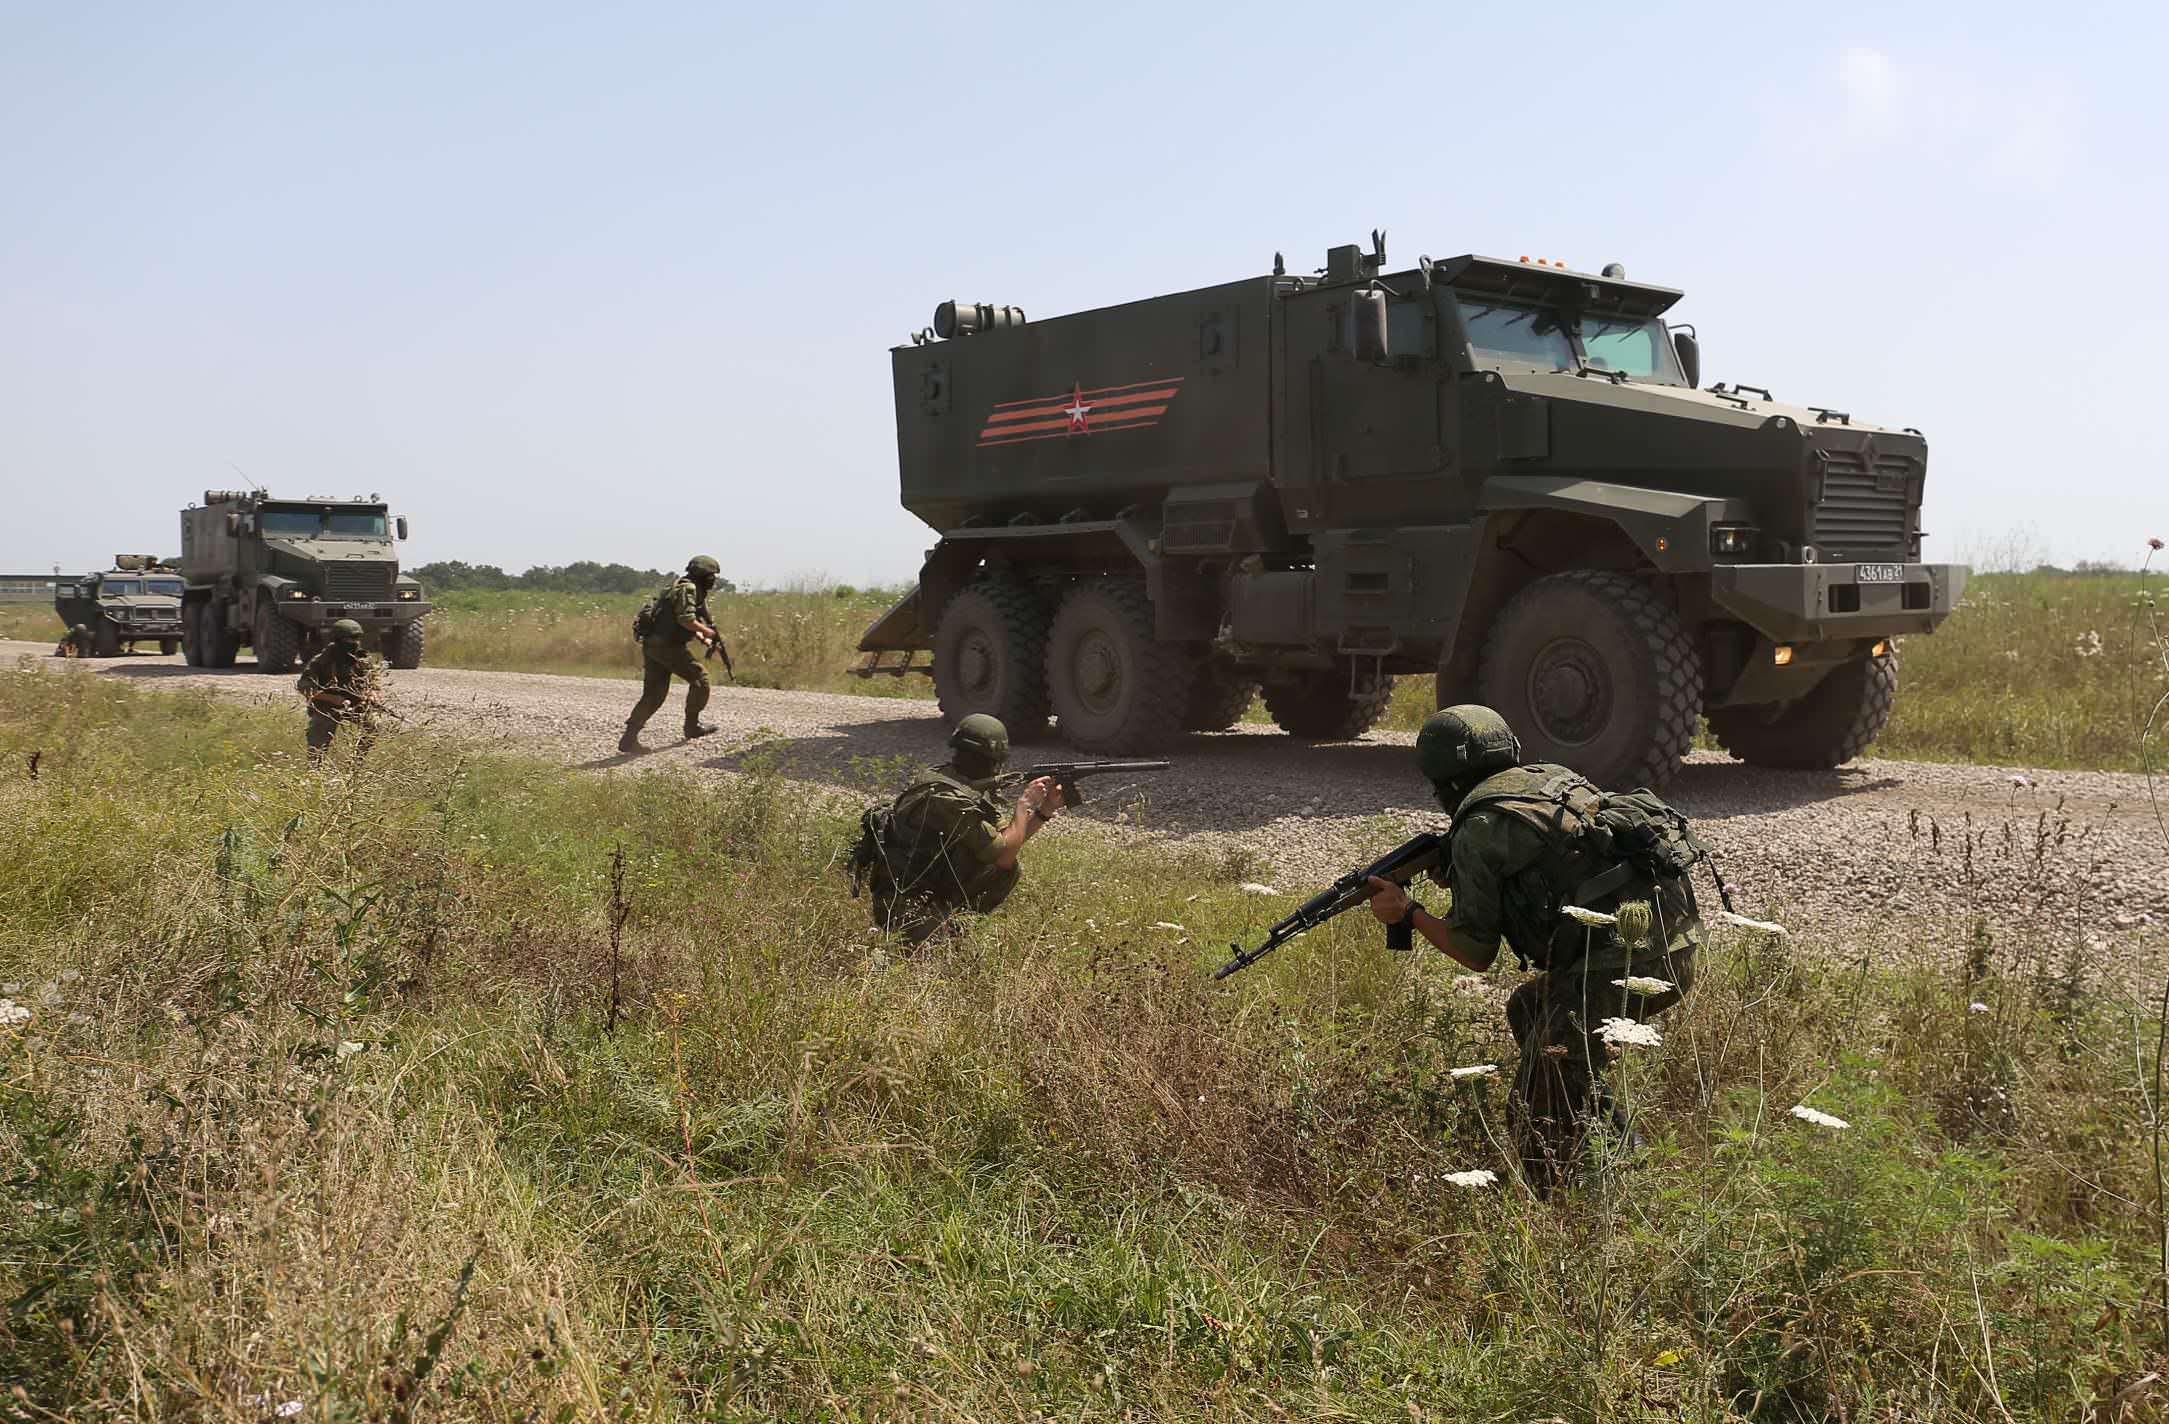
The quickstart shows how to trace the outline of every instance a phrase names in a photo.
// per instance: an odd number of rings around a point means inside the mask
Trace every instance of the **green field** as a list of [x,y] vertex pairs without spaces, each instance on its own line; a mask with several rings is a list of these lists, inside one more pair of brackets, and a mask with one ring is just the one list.
[[[0,888],[0,984],[29,1017],[0,1031],[0,1387],[20,1419],[265,1419],[291,1400],[303,1420],[1084,1419],[2073,1420],[2130,1383],[2162,1349],[2157,1012],[2103,987],[2103,956],[2045,923],[1977,929],[1968,971],[1940,944],[1895,945],[1896,968],[1862,970],[1859,949],[1722,932],[1695,995],[1619,1071],[1651,1148],[1557,1205],[1446,1174],[1501,1171],[1502,1083],[1447,1070],[1507,1058],[1498,998],[1513,976],[1460,980],[1440,957],[1389,957],[1351,916],[1221,988],[1204,971],[1285,905],[1236,891],[1242,868],[1048,837],[1009,907],[946,950],[881,962],[831,865],[847,819],[814,811],[760,770],[720,792],[663,776],[590,778],[394,733],[361,766],[309,773],[285,714],[67,673],[0,671],[0,804],[13,854]],[[612,855],[622,846],[622,935],[613,949]],[[1843,1131],[1796,1120],[1801,1102],[1851,1122]]]
[[[1937,634],[1903,641],[1900,699],[1877,753],[1899,758],[2083,769],[2138,769],[2130,730],[2169,685],[2169,673],[2151,653],[2139,606],[2149,582],[2138,575],[2041,573],[1976,575],[1960,609]],[[428,664],[434,666],[637,677],[640,663],[627,627],[643,596],[457,592],[441,596],[431,622]],[[928,678],[852,678],[856,641],[897,595],[897,590],[831,590],[731,594],[712,601],[744,685],[931,698]],[[1412,731],[1432,708],[1430,679],[1403,678],[1386,725]],[[46,609],[0,606],[0,636],[55,638],[59,624]]]

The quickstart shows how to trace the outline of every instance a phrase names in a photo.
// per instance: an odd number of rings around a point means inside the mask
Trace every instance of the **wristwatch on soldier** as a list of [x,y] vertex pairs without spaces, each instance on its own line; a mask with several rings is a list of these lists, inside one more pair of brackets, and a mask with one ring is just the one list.
[[1404,914],[1393,923],[1393,928],[1413,927],[1416,914],[1420,911],[1428,911],[1422,902],[1409,896]]

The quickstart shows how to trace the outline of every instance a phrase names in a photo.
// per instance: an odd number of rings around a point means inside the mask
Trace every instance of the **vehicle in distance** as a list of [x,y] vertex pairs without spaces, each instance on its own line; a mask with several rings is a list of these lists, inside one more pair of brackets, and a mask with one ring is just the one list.
[[1861,752],[1887,721],[1896,687],[1895,637],[1933,631],[1958,601],[1966,569],[1921,561],[1926,442],[1918,431],[1875,426],[1833,407],[1782,403],[1758,387],[1700,384],[1698,336],[1665,320],[1680,291],[1555,264],[1467,255],[1388,272],[1381,235],[1333,250],[1317,276],[1273,274],[1036,322],[1015,307],[942,303],[933,327],[891,352],[902,505],[939,533],[912,592],[865,632],[859,673],[929,671],[946,717],[989,711],[1025,737],[1056,717],[1063,737],[1094,754],[1137,754],[1239,719],[1257,689],[1276,724],[1313,740],[1358,737],[1385,712],[1396,675],[1426,675],[1439,704],[1481,700],[1505,714],[1534,758],[1566,762],[1606,785],[1661,785],[1677,767],[1703,715],[1731,753],[1763,766],[1830,767]]
[[108,658],[133,649],[135,643],[156,641],[161,652],[170,654],[178,649],[181,632],[182,576],[149,555],[115,554],[112,568],[55,583],[54,610],[66,627],[87,626],[92,636],[91,655]]
[[209,667],[233,667],[240,647],[252,647],[259,670],[284,674],[322,643],[332,622],[349,618],[362,626],[366,642],[397,668],[420,667],[425,645],[424,617],[431,609],[418,582],[399,572],[395,540],[407,537],[407,518],[391,516],[381,497],[282,499],[263,491],[205,490],[203,503],[181,511],[181,571],[186,581],[180,633],[188,664]]

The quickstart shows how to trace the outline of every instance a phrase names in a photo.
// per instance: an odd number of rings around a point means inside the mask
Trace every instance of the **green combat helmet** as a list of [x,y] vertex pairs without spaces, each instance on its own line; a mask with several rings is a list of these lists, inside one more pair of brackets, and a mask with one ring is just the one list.
[[1424,720],[1416,742],[1417,757],[1424,776],[1436,785],[1451,785],[1520,764],[1522,754],[1519,740],[1503,717],[1491,708],[1473,704],[1462,704],[1438,710]]
[[959,768],[974,778],[991,776],[1006,762],[1011,747],[1005,724],[989,714],[973,713],[961,719],[950,734],[949,744]]
[[363,642],[364,630],[356,620],[342,618],[333,622],[329,630],[332,643],[343,645],[358,646]]
[[687,575],[699,581],[710,583],[716,582],[720,575],[720,565],[716,559],[707,555],[698,555],[689,560],[686,569]]

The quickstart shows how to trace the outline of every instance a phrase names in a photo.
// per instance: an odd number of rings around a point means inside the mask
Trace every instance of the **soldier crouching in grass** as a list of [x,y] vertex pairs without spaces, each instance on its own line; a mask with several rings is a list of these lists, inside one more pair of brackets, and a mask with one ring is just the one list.
[[1536,975],[1513,991],[1506,1012],[1520,1051],[1510,1108],[1521,1166],[1532,1189],[1543,1195],[1565,1183],[1595,1118],[1608,1118],[1630,1145],[1633,1139],[1626,1115],[1605,1090],[1604,1071],[1614,1043],[1655,1040],[1647,1021],[1680,1002],[1691,985],[1702,931],[1688,870],[1707,853],[1679,815],[1647,792],[1608,796],[1565,766],[1520,762],[1520,743],[1503,718],[1489,708],[1467,705],[1442,709],[1425,721],[1416,745],[1421,769],[1452,819],[1448,913],[1436,917],[1395,884],[1373,877],[1370,909],[1383,924],[1409,924],[1436,948],[1473,971],[1489,969],[1503,940]]
[[358,728],[358,752],[365,754],[373,742],[375,710],[381,678],[381,663],[363,651],[364,630],[352,619],[339,619],[330,626],[330,642],[306,663],[296,683],[308,707],[309,721],[306,742],[312,763],[321,763],[341,726],[351,724]]
[[872,808],[862,820],[860,839],[850,855],[854,894],[862,884],[870,890],[874,923],[887,934],[914,945],[957,926],[959,912],[988,913],[1003,903],[1020,879],[1020,849],[1063,804],[1063,794],[1052,777],[1040,777],[1025,785],[1006,821],[992,787],[1009,755],[1009,739],[1004,723],[984,713],[962,717],[950,737],[951,761],[915,779],[889,806]]
[[712,734],[717,728],[698,719],[710,696],[710,681],[700,659],[694,656],[690,645],[696,637],[707,647],[721,644],[705,600],[720,576],[720,564],[711,556],[699,555],[688,561],[686,572],[641,612],[639,624],[643,663],[643,693],[628,718],[618,745],[619,752],[630,755],[644,750],[638,736],[648,720],[666,701],[674,675],[687,683],[684,717],[684,737],[692,739]]

